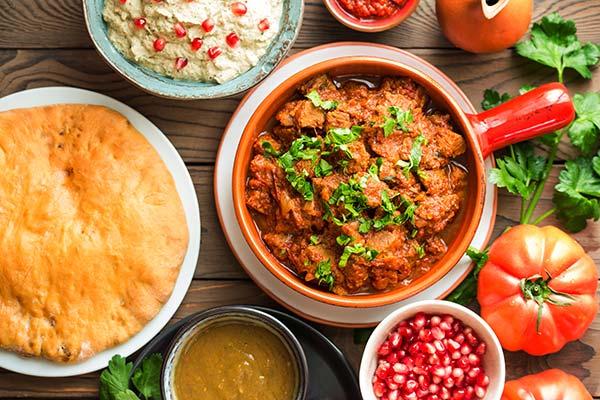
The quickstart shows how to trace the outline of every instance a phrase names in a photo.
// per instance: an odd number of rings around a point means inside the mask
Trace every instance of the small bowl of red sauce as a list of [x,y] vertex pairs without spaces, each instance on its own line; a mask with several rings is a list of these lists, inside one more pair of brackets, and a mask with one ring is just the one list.
[[419,0],[322,0],[330,12],[338,21],[352,29],[364,32],[378,32],[390,29],[398,25],[413,13],[418,6]]
[[487,323],[472,311],[462,306],[444,301],[433,300],[418,302],[399,308],[380,323],[367,342],[361,363],[359,377],[361,392],[364,400],[434,399],[500,400],[505,380],[505,366],[502,348],[496,336]]

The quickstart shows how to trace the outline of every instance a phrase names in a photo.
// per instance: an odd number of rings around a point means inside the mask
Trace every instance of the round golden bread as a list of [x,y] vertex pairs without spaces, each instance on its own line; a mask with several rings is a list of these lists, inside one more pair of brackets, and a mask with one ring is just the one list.
[[79,361],[125,341],[136,333],[155,316],[171,294],[188,246],[188,230],[182,204],[169,171],[154,148],[122,115],[105,107],[86,105],[59,105],[46,107],[0,112],[0,348],[59,362]]

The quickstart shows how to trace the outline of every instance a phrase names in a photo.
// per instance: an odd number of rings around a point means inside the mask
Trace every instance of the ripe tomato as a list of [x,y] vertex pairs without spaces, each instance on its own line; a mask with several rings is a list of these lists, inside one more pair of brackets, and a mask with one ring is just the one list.
[[580,380],[574,376],[557,369],[552,369],[540,373],[523,377],[517,380],[506,382],[501,400],[592,400],[592,397]]
[[490,248],[488,261],[479,274],[478,289],[478,300],[481,306],[481,314],[494,330],[504,348],[511,351],[523,350],[531,355],[543,355],[553,353],[561,349],[567,342],[579,339],[587,329],[598,312],[596,293],[598,285],[598,272],[592,259],[574,239],[557,228],[550,226],[540,228],[530,225],[521,225],[512,228],[497,239]]

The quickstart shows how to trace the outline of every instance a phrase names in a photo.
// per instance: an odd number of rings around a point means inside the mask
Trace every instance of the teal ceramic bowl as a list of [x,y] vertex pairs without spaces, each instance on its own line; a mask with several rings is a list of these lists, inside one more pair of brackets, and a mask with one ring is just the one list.
[[157,73],[126,59],[112,44],[108,38],[107,26],[103,19],[102,14],[104,6],[104,0],[83,0],[83,6],[86,25],[91,38],[100,55],[107,61],[109,65],[126,79],[138,87],[152,94],[162,97],[184,100],[201,99],[213,99],[231,96],[245,91],[256,85],[266,77],[284,58],[293,45],[300,30],[303,16],[304,6],[304,0],[284,0],[282,18],[280,31],[266,53],[256,66],[230,81],[220,84],[174,79]]

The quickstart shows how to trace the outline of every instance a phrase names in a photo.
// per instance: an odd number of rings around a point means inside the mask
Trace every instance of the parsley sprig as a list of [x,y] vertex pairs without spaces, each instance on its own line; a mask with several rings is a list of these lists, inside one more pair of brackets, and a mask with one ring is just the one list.
[[127,363],[125,359],[119,355],[115,355],[109,362],[108,367],[100,376],[99,394],[100,400],[161,400],[160,379],[160,374],[162,363],[162,355],[158,353],[151,355],[143,360],[141,367],[137,369],[131,378],[131,385],[130,378],[133,366],[131,362]]
[[396,130],[400,130],[404,132],[410,132],[409,124],[414,123],[414,118],[411,110],[403,111],[399,107],[395,106],[388,107],[389,116],[385,117],[384,123],[381,126],[384,132],[384,137],[388,137]]
[[314,275],[320,285],[324,284],[328,286],[330,291],[332,289],[335,282],[335,279],[332,273],[331,266],[331,262],[329,258],[328,260],[319,262],[316,267]]
[[595,66],[600,59],[600,48],[597,44],[591,43],[582,44],[578,39],[576,34],[577,30],[573,20],[565,20],[557,13],[553,13],[546,16],[539,22],[533,24],[530,39],[522,41],[516,45],[517,52],[522,56],[556,69],[559,81],[563,82],[564,70],[568,68],[575,69],[583,78],[591,79],[590,67]]
[[336,109],[338,105],[338,102],[334,100],[322,100],[317,90],[311,90],[306,96],[312,103],[315,107],[320,108],[326,111],[328,111]]
[[422,156],[422,146],[427,144],[427,140],[421,132],[414,140],[413,142],[408,161],[400,160],[395,164],[404,169],[403,170],[404,174],[408,177],[411,172],[415,172],[419,175],[419,168]]
[[353,158],[352,154],[349,150],[348,145],[349,144],[357,140],[360,136],[363,130],[363,127],[354,125],[350,128],[330,128],[325,139],[325,144],[333,151],[341,151],[345,153],[348,158]]

